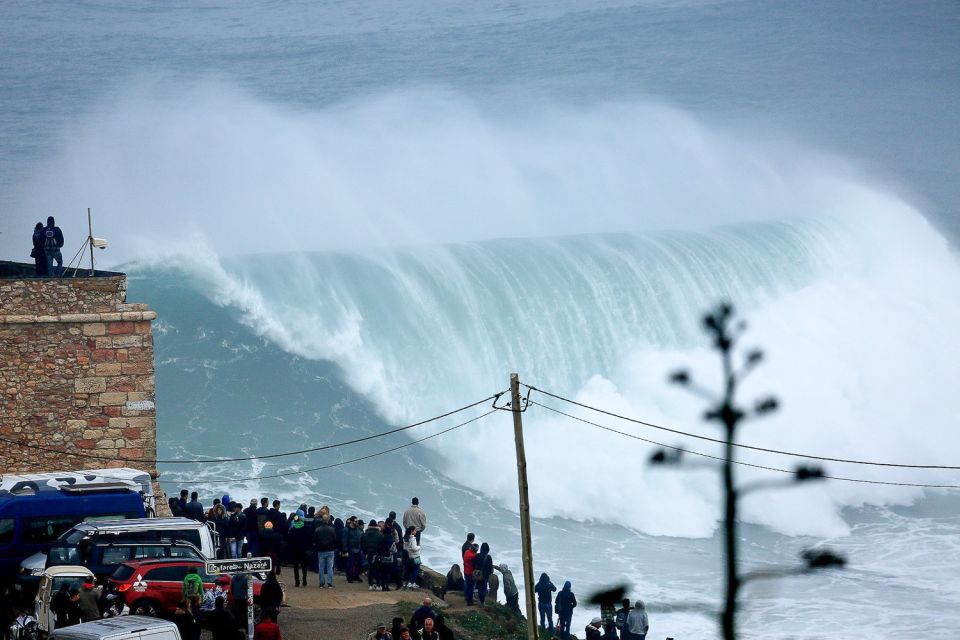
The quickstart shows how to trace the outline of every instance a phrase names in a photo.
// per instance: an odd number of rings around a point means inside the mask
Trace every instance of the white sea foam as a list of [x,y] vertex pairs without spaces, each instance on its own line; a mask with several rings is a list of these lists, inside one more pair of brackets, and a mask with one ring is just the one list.
[[[46,211],[78,195],[112,204],[100,213],[102,223],[141,259],[179,264],[215,302],[235,309],[251,328],[293,354],[340,363],[351,386],[370,397],[392,422],[420,418],[501,389],[514,368],[528,381],[640,418],[714,435],[699,419],[702,404],[664,386],[665,373],[684,364],[711,384],[716,365],[696,327],[697,314],[721,298],[732,299],[752,320],[747,342],[767,348],[769,361],[743,391],[748,395],[771,390],[785,401],[782,415],[744,429],[742,439],[761,445],[845,457],[926,463],[952,463],[957,413],[948,402],[957,383],[960,271],[945,242],[909,204],[870,185],[845,164],[787,143],[761,144],[653,103],[621,103],[580,110],[542,109],[510,116],[485,114],[456,96],[431,92],[397,94],[313,112],[295,111],[250,99],[228,86],[198,85],[171,99],[155,88],[141,88],[90,117],[52,171],[58,185],[35,203]],[[716,526],[716,478],[707,471],[650,471],[644,462],[652,447],[533,410],[526,414],[534,514],[619,522],[652,535],[709,536]],[[844,505],[908,503],[921,495],[919,490],[833,483],[748,499],[743,517],[790,534],[839,535],[848,530],[839,512]],[[441,469],[467,484],[481,468],[485,491],[509,507],[516,503],[510,431],[500,425],[454,435]],[[936,483],[951,479],[944,473],[829,466],[837,475]],[[780,467],[793,461],[744,453],[744,460]],[[329,251],[229,258],[241,251]],[[550,240],[549,235],[615,232]],[[506,236],[529,240],[473,241]],[[683,443],[713,454],[709,445]],[[641,431],[671,443],[678,439]]]

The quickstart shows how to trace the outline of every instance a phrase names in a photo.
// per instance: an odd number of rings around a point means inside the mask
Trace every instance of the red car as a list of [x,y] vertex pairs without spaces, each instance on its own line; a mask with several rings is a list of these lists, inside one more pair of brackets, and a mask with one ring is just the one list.
[[[183,596],[183,582],[190,568],[196,568],[203,581],[204,592],[212,591],[216,594],[222,591],[227,600],[228,607],[233,604],[230,593],[231,575],[212,575],[205,573],[205,562],[175,558],[161,558],[123,562],[109,579],[112,590],[119,594],[133,613],[140,607],[142,614],[155,615],[172,614]],[[254,601],[258,601],[262,584],[260,580],[251,576],[254,592]]]

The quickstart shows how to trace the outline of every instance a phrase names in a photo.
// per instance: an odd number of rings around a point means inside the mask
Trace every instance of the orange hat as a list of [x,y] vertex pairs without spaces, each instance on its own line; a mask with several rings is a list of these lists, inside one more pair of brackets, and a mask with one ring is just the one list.
[[266,521],[264,524],[264,528],[267,529],[272,529],[274,525],[273,525],[272,521]]

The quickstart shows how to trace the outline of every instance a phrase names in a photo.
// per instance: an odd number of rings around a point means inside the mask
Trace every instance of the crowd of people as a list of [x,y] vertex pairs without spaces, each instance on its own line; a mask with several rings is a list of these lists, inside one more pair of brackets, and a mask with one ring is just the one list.
[[[347,583],[362,582],[364,572],[369,590],[412,589],[419,588],[421,563],[421,536],[427,525],[427,516],[415,496],[400,519],[392,510],[383,520],[371,519],[365,523],[361,516],[334,517],[328,505],[317,508],[303,504],[286,514],[279,500],[251,499],[247,507],[225,495],[213,500],[212,507],[205,509],[197,493],[182,490],[179,496],[168,499],[171,514],[211,523],[220,538],[224,558],[239,558],[248,555],[271,558],[274,569],[268,579],[275,582],[284,564],[293,565],[295,587],[308,587],[308,573],[317,572],[319,588],[334,588],[334,572],[344,575]],[[507,563],[495,563],[488,542],[479,543],[471,531],[460,548],[461,563],[451,565],[442,594],[461,592],[467,606],[485,606],[488,600],[496,601],[502,586],[508,609],[522,619],[517,582]],[[540,629],[558,640],[570,640],[573,614],[579,604],[568,580],[559,591],[546,573],[542,573],[535,587]],[[583,629],[587,640],[645,640],[650,625],[643,601],[624,600],[620,609],[606,607]],[[408,623],[395,617],[389,630],[383,622],[369,636],[369,640],[451,640],[454,636],[430,598],[425,598]],[[258,624],[256,640],[279,640],[278,620],[282,591],[276,600],[260,598],[264,621]],[[211,623],[186,599],[178,612],[184,640],[195,640],[190,631]],[[234,598],[234,619],[246,620],[245,598]],[[213,640],[232,640],[224,635]],[[246,589],[245,581],[238,589]]]
[[334,588],[334,572],[343,572],[348,583],[360,582],[365,571],[369,590],[414,589],[420,586],[420,539],[428,521],[415,496],[399,521],[393,510],[382,520],[370,519],[366,524],[361,516],[334,517],[327,504],[318,508],[302,504],[289,513],[282,512],[280,500],[252,499],[246,508],[226,495],[215,499],[209,509],[204,508],[197,493],[182,490],[179,497],[170,497],[168,505],[173,515],[211,523],[220,538],[224,558],[240,558],[249,554],[256,557],[270,557],[278,575],[283,564],[293,565],[295,587],[308,587],[308,574],[312,571],[319,575],[318,587]]

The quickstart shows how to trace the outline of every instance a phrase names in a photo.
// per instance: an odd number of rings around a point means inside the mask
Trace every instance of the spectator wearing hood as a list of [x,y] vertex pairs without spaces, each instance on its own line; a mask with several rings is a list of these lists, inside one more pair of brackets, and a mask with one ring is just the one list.
[[[304,512],[298,509],[294,515],[289,525],[288,540],[291,554],[291,558],[294,568],[295,586],[307,586],[309,558],[312,544],[311,533],[304,520]],[[302,583],[301,580],[301,570],[302,572]]]
[[548,630],[552,634],[554,629],[552,595],[557,589],[546,573],[542,573],[535,587],[535,592],[538,599],[538,609],[540,620],[540,629]]
[[42,222],[37,222],[34,229],[32,237],[32,250],[30,255],[35,259],[35,276],[39,277],[43,277],[47,275],[46,267],[44,227]]
[[570,581],[566,581],[562,589],[557,595],[555,601],[556,610],[558,617],[557,630],[562,640],[570,640],[570,626],[574,609],[577,607],[577,601],[575,595],[572,591],[572,585]]
[[616,611],[614,618],[615,627],[620,633],[621,640],[627,640],[629,632],[626,629],[626,624],[627,618],[631,610],[631,605],[630,600],[626,598],[622,600],[622,607]]
[[641,600],[637,600],[633,608],[627,616],[626,628],[630,635],[627,637],[633,640],[645,640],[649,627],[648,616],[645,610],[645,603]]
[[473,570],[478,593],[478,597],[482,606],[484,605],[488,591],[488,581],[490,576],[493,572],[493,562],[490,553],[490,548],[488,543],[484,542],[481,546],[479,552],[473,562]]
[[506,563],[503,563],[494,567],[497,570],[503,575],[503,583],[506,600],[506,606],[519,616],[522,616],[522,612],[519,606],[519,592],[512,572]]

